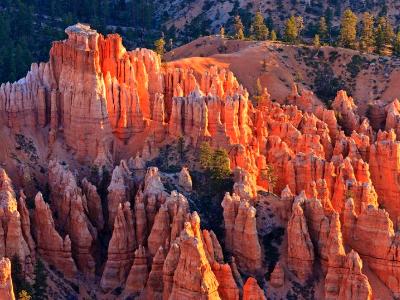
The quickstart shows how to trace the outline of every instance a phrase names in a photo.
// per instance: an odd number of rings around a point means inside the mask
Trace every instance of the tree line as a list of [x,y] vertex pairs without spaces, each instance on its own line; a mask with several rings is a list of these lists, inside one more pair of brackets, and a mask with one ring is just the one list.
[[60,40],[65,38],[64,28],[78,22],[88,23],[99,32],[104,34],[116,32],[123,36],[125,44],[131,48],[138,46],[150,47],[155,37],[150,34],[160,26],[154,19],[154,6],[152,0],[133,0],[129,1],[121,0],[7,0],[0,0],[0,83],[16,81],[26,75],[32,62],[38,62],[47,61],[50,48],[53,41]]
[[[365,52],[374,53],[381,55],[391,55],[400,56],[400,30],[395,31],[390,21],[387,16],[378,16],[376,19],[370,12],[365,12],[360,19],[357,16],[351,9],[346,9],[342,15],[339,33],[336,37],[332,35],[333,30],[331,21],[324,16],[320,17],[317,23],[309,25],[308,33],[315,33],[312,42],[315,46],[328,45],[360,50]],[[233,31],[231,37],[238,40],[242,40],[246,39],[259,41],[268,40],[274,41],[279,40],[290,44],[307,43],[307,40],[302,38],[302,33],[305,28],[304,22],[302,16],[292,16],[286,20],[282,32],[273,28],[268,27],[264,18],[261,12],[256,12],[249,29],[245,28],[239,15],[235,16],[233,23]],[[226,32],[222,28],[221,31]]]
[[[328,13],[324,16],[320,17],[317,23],[309,23],[307,29],[302,16],[292,16],[285,21],[283,28],[279,29],[274,26],[271,18],[265,19],[260,11],[256,12],[247,28],[243,24],[241,16],[237,15],[233,18],[232,23],[227,26],[232,28],[230,34],[227,35],[224,26],[220,27],[220,36],[238,40],[275,41],[281,41],[290,44],[308,43],[318,47],[326,45],[343,47],[381,55],[389,55],[400,56],[400,30],[395,31],[390,21],[386,15],[379,15],[375,18],[370,12],[364,12],[360,19],[351,9],[346,9],[342,15],[339,31],[335,32],[332,22],[332,15]],[[154,50],[162,56],[165,51],[164,47],[166,43],[163,36],[154,42]],[[306,38],[311,35],[312,39]]]

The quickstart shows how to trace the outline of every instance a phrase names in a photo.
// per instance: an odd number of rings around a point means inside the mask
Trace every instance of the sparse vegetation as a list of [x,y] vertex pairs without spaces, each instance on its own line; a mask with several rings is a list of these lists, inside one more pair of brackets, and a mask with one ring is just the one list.
[[48,299],[47,292],[47,278],[48,276],[47,271],[43,262],[38,258],[35,265],[34,274],[33,295],[33,299],[36,300],[43,300]]
[[362,56],[358,55],[354,55],[351,60],[349,64],[347,64],[346,68],[349,73],[350,73],[352,77],[356,77],[362,69],[368,68],[370,63],[369,60]]
[[20,259],[17,255],[14,255],[11,260],[11,265],[12,269],[11,272],[14,289],[15,294],[18,295],[22,294],[22,296],[18,298],[29,299],[30,295],[32,295],[32,287],[26,279],[23,273],[22,267]]
[[268,281],[270,276],[274,269],[276,264],[279,260],[280,255],[279,252],[279,247],[282,243],[285,230],[283,227],[273,227],[271,231],[263,236],[262,241],[265,252],[265,262],[268,266],[268,270],[265,276]]
[[161,58],[163,58],[165,51],[165,41],[163,37],[161,37],[154,42],[155,52],[160,55]]
[[314,90],[316,94],[320,99],[324,100],[328,107],[330,106],[330,102],[336,95],[338,91],[342,89],[346,89],[345,84],[341,78],[336,77],[332,69],[328,64],[323,64],[318,70],[314,80]]
[[275,173],[275,171],[272,165],[270,164],[268,164],[265,169],[264,168],[261,172],[262,179],[266,180],[268,183],[268,192],[274,193],[273,192],[274,188],[277,182],[278,178]]

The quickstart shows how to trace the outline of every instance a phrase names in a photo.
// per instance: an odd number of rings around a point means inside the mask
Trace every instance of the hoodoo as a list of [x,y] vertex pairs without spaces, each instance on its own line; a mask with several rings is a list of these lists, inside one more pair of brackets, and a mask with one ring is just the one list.
[[[78,23],[66,29],[66,40],[53,42],[48,62],[34,63],[25,78],[0,86],[0,257],[0,299],[15,299],[14,290],[20,294],[22,278],[28,294],[30,285],[37,288],[38,260],[48,276],[46,288],[50,299],[225,299],[229,300],[250,299],[396,299],[400,297],[400,202],[399,123],[400,107],[398,100],[385,104],[381,101],[371,102],[365,115],[363,101],[340,89],[328,109],[306,85],[287,81],[288,93],[284,97],[268,68],[282,63],[277,58],[281,51],[301,52],[315,49],[267,42],[233,41],[220,37],[226,44],[216,56],[179,59],[162,61],[160,55],[148,49],[127,50],[118,34],[103,35],[86,25]],[[248,55],[250,68],[252,55],[258,55],[260,44],[266,52],[272,47],[287,47],[256,63],[267,68],[262,75],[272,79],[255,94],[247,76],[262,85],[252,72],[243,77],[246,67],[228,63],[230,55]],[[324,57],[329,49],[325,47],[309,55],[309,60]],[[214,46],[198,43],[196,47],[210,52]],[[18,281],[13,286],[11,270],[15,270]]]

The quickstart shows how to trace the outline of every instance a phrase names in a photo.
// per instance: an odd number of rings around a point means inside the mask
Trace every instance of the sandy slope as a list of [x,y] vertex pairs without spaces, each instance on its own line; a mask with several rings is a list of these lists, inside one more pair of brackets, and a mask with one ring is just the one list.
[[[353,95],[362,112],[366,109],[367,104],[371,101],[380,99],[384,101],[389,102],[400,96],[400,60],[394,58],[380,57],[368,54],[362,54],[357,51],[342,48],[322,47],[318,53],[313,47],[303,46],[294,46],[271,42],[240,41],[224,39],[219,36],[211,36],[200,38],[188,44],[168,52],[165,58],[170,66],[189,66],[199,73],[210,65],[216,65],[227,68],[233,71],[240,81],[250,92],[254,94],[257,78],[260,78],[262,85],[267,87],[273,98],[282,102],[289,93],[293,82],[297,83],[301,89],[305,88],[314,91],[314,80],[319,68],[324,64],[331,66],[336,77],[341,78],[346,83],[348,92]],[[355,55],[360,55],[365,61],[356,76],[352,75],[347,68]]]

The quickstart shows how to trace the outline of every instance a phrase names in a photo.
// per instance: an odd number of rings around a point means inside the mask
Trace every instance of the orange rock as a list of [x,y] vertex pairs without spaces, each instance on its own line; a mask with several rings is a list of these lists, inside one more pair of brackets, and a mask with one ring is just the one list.
[[280,262],[278,262],[275,266],[275,267],[272,273],[271,274],[270,283],[273,287],[278,288],[282,287],[284,284],[285,280],[285,276],[284,271],[282,267]]
[[362,262],[359,256],[356,252],[352,250],[346,257],[346,267],[348,268],[348,272],[340,286],[339,296],[338,299],[363,299],[367,300],[372,299],[372,292],[371,287],[366,276],[362,272]]
[[174,278],[174,273],[178,264],[180,256],[180,250],[179,243],[175,242],[173,243],[172,243],[163,265],[163,281],[162,279],[163,287],[163,299],[169,299],[170,295],[172,291]]
[[32,237],[31,232],[31,224],[29,212],[26,206],[26,197],[22,190],[21,192],[18,201],[18,210],[20,214],[21,218],[21,223],[22,231],[24,238],[27,243],[29,248],[30,254],[34,259],[35,255],[35,243]]
[[95,228],[91,223],[86,213],[87,209],[87,201],[81,190],[77,185],[74,175],[68,170],[64,169],[64,167],[56,162],[49,162],[49,183],[51,191],[51,204],[58,217],[56,223],[56,228],[61,228],[68,233],[71,239],[72,247],[72,251],[76,259],[78,268],[89,276],[93,276],[95,269],[95,262],[93,257],[91,251],[97,237],[97,232]]
[[379,202],[386,208],[391,217],[395,220],[400,216],[400,206],[397,200],[400,195],[400,188],[396,181],[400,166],[397,163],[400,153],[400,143],[396,141],[396,136],[393,130],[386,132],[379,132],[376,143],[371,145],[369,163],[371,174],[371,178],[379,198]]
[[256,209],[250,205],[248,201],[242,200],[235,194],[231,195],[227,192],[221,204],[223,206],[224,212],[224,219],[226,240],[225,245],[228,251],[232,252],[235,257],[239,267],[243,272],[256,273],[261,267],[261,248],[258,239],[255,214],[256,214]]
[[[396,133],[400,132],[400,103],[396,100],[388,105],[379,100],[369,106],[369,120],[358,115],[353,99],[340,90],[330,110],[325,109],[310,91],[299,92],[295,84],[285,106],[273,101],[265,88],[256,107],[251,104],[248,93],[229,70],[203,66],[204,72],[195,71],[188,67],[178,68],[161,65],[160,57],[151,50],[143,49],[127,51],[123,46],[121,37],[115,34],[104,37],[86,25],[78,24],[66,29],[68,39],[52,44],[49,63],[33,64],[26,77],[16,83],[0,84],[0,124],[10,130],[10,136],[28,129],[38,146],[41,158],[47,150],[50,158],[55,157],[66,160],[71,166],[84,165],[106,166],[109,171],[116,160],[123,159],[113,172],[107,195],[108,216],[104,219],[101,201],[94,185],[83,179],[85,171],[75,174],[56,162],[49,162],[50,201],[54,217],[39,193],[31,225],[23,193],[17,203],[10,178],[0,169],[0,255],[19,254],[23,259],[26,273],[36,252],[72,279],[77,272],[74,260],[87,281],[93,279],[99,236],[105,227],[113,232],[108,248],[107,262],[98,269],[104,269],[100,286],[106,291],[126,285],[126,294],[151,298],[237,298],[242,279],[235,262],[243,274],[261,275],[263,251],[258,240],[255,208],[249,203],[258,204],[258,189],[272,189],[263,171],[270,165],[277,180],[272,192],[281,193],[281,200],[272,202],[282,224],[288,223],[288,249],[287,266],[303,281],[310,275],[313,266],[321,266],[325,278],[325,296],[333,299],[370,298],[369,282],[361,272],[361,261],[352,251],[346,256],[344,249],[351,248],[358,252],[368,267],[392,292],[394,297],[400,295],[398,252],[399,238],[395,231],[400,216],[398,174],[398,143]],[[222,147],[229,151],[230,165],[235,174],[234,194],[225,196],[223,201],[225,233],[225,250],[220,245],[213,231],[200,230],[198,214],[190,215],[188,200],[176,192],[167,193],[157,167],[146,170],[146,162],[158,157],[160,147],[182,136],[186,145],[196,147],[204,140],[214,147]],[[264,298],[254,279],[249,279],[244,290],[246,297]],[[179,184],[185,192],[191,192],[193,187],[188,170],[184,167],[179,175]],[[272,274],[271,284],[278,287],[284,286],[284,272],[279,263]],[[224,264],[223,249],[233,255],[229,266]],[[21,163],[21,170],[9,172],[25,175],[25,167]],[[344,242],[342,238],[339,219],[343,220]],[[39,144],[48,139],[48,149]],[[148,276],[148,258],[153,270]],[[379,205],[385,207],[388,213],[378,209]],[[387,132],[374,132],[385,127]],[[127,203],[134,204],[131,211]]]
[[144,288],[148,277],[148,272],[147,257],[146,251],[144,247],[139,245],[139,248],[135,252],[135,257],[134,262],[129,272],[129,275],[126,281],[124,293],[131,295],[136,296],[140,295]]
[[291,219],[290,217],[287,228],[288,236],[288,266],[290,270],[294,272],[301,282],[305,282],[309,278],[312,273],[313,265],[315,257],[314,254],[314,248],[310,238],[306,221],[304,217],[303,210],[300,205],[295,203],[293,207]]
[[118,210],[113,229],[113,233],[108,248],[107,261],[101,279],[100,285],[103,290],[108,291],[120,286],[126,279],[128,275],[130,267],[133,261],[135,248],[137,247],[136,241],[134,221],[129,201],[123,204],[119,204]]
[[218,289],[219,294],[222,299],[226,299],[239,300],[239,290],[232,274],[231,268],[230,268],[229,264],[220,264],[217,262],[212,263],[212,270],[215,275],[217,279],[219,284]]
[[159,248],[166,244],[168,244],[171,233],[170,232],[170,219],[167,205],[163,204],[158,211],[157,215],[156,215],[154,223],[147,241],[148,245],[149,253],[152,257],[158,252]]
[[53,265],[67,277],[73,279],[77,273],[77,269],[71,253],[71,241],[68,235],[63,239],[56,230],[51,211],[47,203],[44,202],[42,195],[38,193],[35,198],[34,227],[34,234],[37,244],[37,252],[43,257],[45,257],[47,262]]
[[122,162],[121,165],[114,168],[112,175],[110,184],[107,189],[108,191],[107,197],[108,209],[109,217],[108,215],[109,228],[112,229],[114,224],[114,221],[116,217],[119,205],[119,204],[129,202],[128,183],[125,182],[125,178],[131,173],[129,171]]
[[184,166],[179,174],[179,184],[185,191],[190,192],[192,191],[192,181],[188,168],[185,167]]
[[144,292],[144,296],[148,299],[162,299],[163,291],[163,268],[164,262],[166,258],[165,256],[163,247],[160,247],[156,253],[154,257],[151,269]]
[[[17,254],[23,264],[24,269],[31,267],[31,258],[35,256],[35,245],[30,234],[30,225],[29,214],[24,206],[20,206],[20,211],[17,210],[17,200],[13,189],[11,180],[8,176],[4,169],[0,168],[0,220],[1,224],[0,233],[0,256],[12,257]],[[22,192],[21,195],[20,203],[24,203],[24,195]]]
[[3,299],[11,300],[15,300],[15,298],[11,274],[11,263],[9,259],[4,257],[0,259],[0,298]]
[[400,244],[399,234],[395,233],[392,221],[390,219],[388,213],[384,210],[376,208],[372,206],[364,206],[361,211],[360,215],[357,216],[354,209],[354,203],[351,198],[347,201],[344,214],[343,229],[345,242],[357,251],[370,268],[391,291],[396,298],[399,294],[400,286],[398,278],[400,262],[399,254]]
[[386,113],[386,119],[385,130],[389,130],[392,129],[395,131],[396,135],[400,136],[400,103],[398,99],[395,99],[394,101],[387,105],[386,109],[385,107]]
[[222,248],[216,236],[213,231],[203,230],[202,233],[204,244],[205,249],[208,255],[208,259],[211,265],[214,262],[223,263],[224,259],[223,252]]
[[87,200],[88,212],[88,216],[91,222],[95,225],[97,230],[100,231],[103,229],[104,225],[104,220],[101,200],[100,197],[97,192],[96,187],[92,184],[85,178],[82,181],[82,188]]
[[351,133],[353,130],[357,130],[360,122],[359,117],[356,112],[357,107],[354,103],[353,98],[348,96],[346,91],[341,90],[340,92],[339,90],[335,99],[332,104],[332,108],[336,111],[340,113],[342,121],[342,125],[343,125],[347,133]]
[[[212,271],[205,252],[200,235],[199,220],[198,215],[192,215],[191,223],[187,222],[185,223],[185,227],[181,234],[180,249],[180,257],[174,274],[172,292],[171,290],[170,299],[220,299],[218,292],[218,288],[219,284],[215,275]],[[184,276],[188,271],[192,276]]]
[[266,299],[265,295],[263,291],[259,286],[257,282],[253,277],[249,277],[243,287],[243,300],[264,300]]

